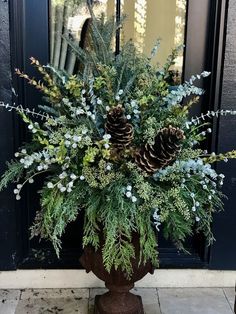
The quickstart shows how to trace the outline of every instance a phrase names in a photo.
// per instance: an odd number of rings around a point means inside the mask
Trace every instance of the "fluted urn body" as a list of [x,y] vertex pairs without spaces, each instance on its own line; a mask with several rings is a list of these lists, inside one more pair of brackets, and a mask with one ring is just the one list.
[[98,278],[105,282],[105,285],[109,291],[106,293],[95,298],[95,314],[144,314],[144,312],[141,297],[133,294],[129,291],[134,287],[135,282],[141,279],[148,273],[153,273],[153,267],[150,262],[139,265],[139,236],[135,234],[132,241],[136,252],[136,257],[132,261],[133,274],[129,280],[121,270],[116,270],[113,268],[110,273],[107,272],[103,264],[102,253],[101,249],[96,251],[91,247],[86,247],[80,260],[83,266],[86,270],[88,272],[92,271]]

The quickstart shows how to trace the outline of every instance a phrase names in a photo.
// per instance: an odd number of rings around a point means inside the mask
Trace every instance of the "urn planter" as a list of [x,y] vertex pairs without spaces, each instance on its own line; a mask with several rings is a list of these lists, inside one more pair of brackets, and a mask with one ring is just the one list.
[[[146,274],[150,273],[153,274],[154,269],[151,263],[149,262],[139,265],[138,258],[132,260],[133,274],[128,280],[123,271],[112,269],[110,273],[107,272],[103,264],[102,253],[101,249],[96,251],[91,247],[86,247],[80,260],[87,273],[91,271],[100,279],[105,282],[105,286],[109,291],[102,295],[97,295],[95,298],[95,307],[94,314],[144,314],[143,306],[141,297],[133,294],[129,291],[134,287],[135,282],[143,278]],[[133,238],[133,243],[135,247],[137,258],[139,255],[138,235]]]

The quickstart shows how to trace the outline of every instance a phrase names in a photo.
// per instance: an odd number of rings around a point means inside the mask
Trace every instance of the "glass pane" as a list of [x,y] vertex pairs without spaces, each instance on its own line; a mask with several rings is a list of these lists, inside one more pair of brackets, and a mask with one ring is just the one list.
[[[68,71],[71,74],[75,73],[78,67],[78,61],[75,55],[71,50],[65,37],[72,39],[81,46],[85,44],[86,30],[89,24],[90,15],[86,4],[87,0],[51,0],[50,21],[50,61],[53,66],[60,69]],[[115,13],[115,5],[113,0],[95,0],[93,8],[95,15],[99,16],[102,12],[107,16],[113,16]]]
[[[125,41],[132,39],[139,51],[149,56],[158,38],[161,38],[161,45],[158,53],[154,59],[153,62],[163,65],[171,51],[171,49],[179,45],[184,44],[185,40],[185,28],[186,14],[187,0],[121,0],[122,14],[127,16],[125,25],[122,31],[122,40]],[[177,73],[177,76],[181,76],[183,65],[183,52],[180,52],[180,54],[175,65],[172,70]]]

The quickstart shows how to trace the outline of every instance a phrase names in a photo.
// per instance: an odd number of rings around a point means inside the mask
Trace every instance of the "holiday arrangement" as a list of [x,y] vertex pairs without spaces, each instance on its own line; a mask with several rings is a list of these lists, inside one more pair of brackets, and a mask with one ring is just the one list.
[[15,159],[8,163],[8,170],[3,174],[0,184],[1,190],[14,181],[16,185],[14,191],[17,200],[21,199],[21,191],[27,183],[33,184],[35,176],[44,174],[44,184],[40,192],[41,208],[37,213],[31,232],[32,236],[50,240],[59,256],[61,245],[60,239],[68,224],[77,218],[79,211],[83,210],[85,214],[83,240],[84,247],[90,246],[97,250],[102,246],[102,259],[107,273],[114,269],[119,269],[129,278],[133,274],[132,261],[136,256],[132,238],[134,233],[139,234],[139,252],[138,261],[140,265],[149,262],[158,267],[158,233],[161,229],[165,237],[172,240],[179,249],[183,249],[186,238],[195,232],[202,232],[210,245],[214,238],[211,227],[213,213],[222,209],[222,194],[220,190],[225,175],[216,173],[214,166],[215,161],[226,161],[230,158],[236,158],[236,150],[219,155],[209,154],[201,149],[201,144],[211,132],[210,123],[212,118],[219,115],[236,114],[236,111],[210,111],[198,117],[189,118],[189,109],[196,105],[204,90],[194,85],[197,80],[207,77],[210,73],[204,72],[173,88],[168,83],[171,68],[181,48],[175,48],[163,68],[153,66],[151,60],[158,50],[159,42],[148,57],[139,54],[131,41],[124,44],[119,54],[114,54],[113,41],[118,27],[114,21],[93,17],[89,38],[90,45],[84,50],[68,39],[69,44],[78,57],[80,64],[80,72],[72,76],[49,65],[41,65],[35,58],[31,58],[32,65],[36,67],[41,77],[39,81],[17,69],[16,73],[41,92],[44,97],[44,102],[39,113],[19,106],[13,106],[2,103],[0,105],[10,110],[15,109],[26,124],[32,135],[31,140],[15,153]]

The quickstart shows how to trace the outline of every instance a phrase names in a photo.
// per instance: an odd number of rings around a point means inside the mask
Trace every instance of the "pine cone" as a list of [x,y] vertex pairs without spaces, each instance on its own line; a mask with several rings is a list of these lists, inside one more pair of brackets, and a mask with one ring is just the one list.
[[106,132],[111,135],[111,143],[115,146],[121,148],[127,147],[132,141],[133,139],[133,127],[130,123],[129,125],[127,118],[125,117],[124,110],[121,106],[116,106],[118,107],[115,107],[108,113],[107,120],[105,127]]
[[181,148],[181,141],[185,138],[184,133],[181,129],[170,126],[169,127],[161,129],[157,135],[155,141],[153,145],[147,144],[142,147],[135,155],[135,160],[141,169],[145,171],[149,174],[152,174],[158,170],[166,166],[172,162]]

